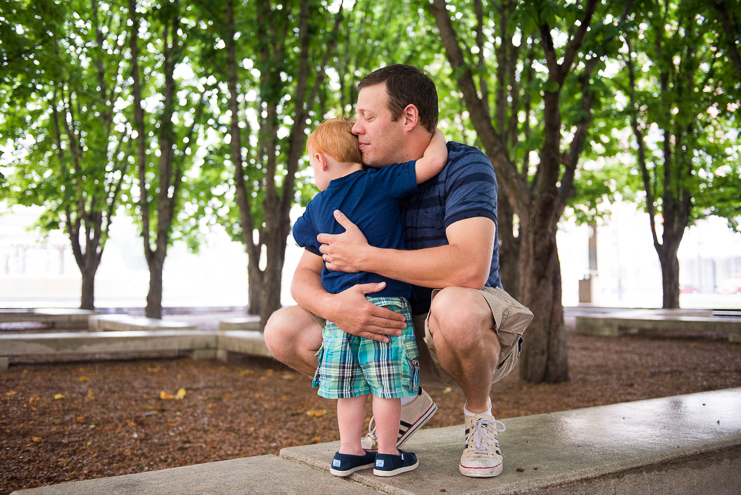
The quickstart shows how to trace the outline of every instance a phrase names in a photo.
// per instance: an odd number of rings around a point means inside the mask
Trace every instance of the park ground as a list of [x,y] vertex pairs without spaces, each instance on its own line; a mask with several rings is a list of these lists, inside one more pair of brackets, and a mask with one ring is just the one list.
[[[155,355],[142,359],[57,363],[31,362],[14,364],[0,379],[0,495],[23,488],[148,471],[256,455],[276,454],[285,447],[337,440],[335,401],[321,399],[310,386],[311,380],[269,359],[239,358],[226,363]],[[567,319],[570,381],[556,385],[532,385],[521,381],[516,371],[495,386],[492,392],[494,415],[499,419],[741,386],[741,346],[721,338],[628,336],[617,338],[582,336],[573,332],[573,321]],[[456,388],[426,387],[440,409],[427,427],[461,425],[463,398]],[[214,316],[200,315],[191,318],[202,328],[213,328]]]

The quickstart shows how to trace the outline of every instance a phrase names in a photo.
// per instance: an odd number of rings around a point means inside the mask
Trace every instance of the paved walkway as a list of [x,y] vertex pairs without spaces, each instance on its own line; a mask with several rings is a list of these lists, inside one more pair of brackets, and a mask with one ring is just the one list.
[[358,472],[347,479],[338,479],[327,472],[338,442],[283,449],[280,457],[262,456],[170,469],[154,472],[64,484],[18,492],[29,495],[148,494],[207,494],[221,495],[263,493],[303,494],[426,494],[439,493],[472,494],[671,493],[738,494],[741,480],[741,389],[733,389],[627,403],[504,420],[508,430],[499,436],[505,459],[505,471],[497,478],[473,479],[460,476],[457,466],[464,439],[462,426],[422,430],[404,446],[420,457],[420,469],[392,478],[377,478],[369,471]]

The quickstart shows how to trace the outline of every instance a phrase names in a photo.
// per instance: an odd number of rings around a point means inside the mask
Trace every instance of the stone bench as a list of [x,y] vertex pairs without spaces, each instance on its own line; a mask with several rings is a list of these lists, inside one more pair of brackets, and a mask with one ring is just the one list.
[[58,355],[87,357],[97,354],[130,354],[156,352],[191,352],[194,359],[207,359],[218,358],[226,361],[229,352],[268,357],[272,357],[265,344],[263,334],[256,331],[233,331],[220,333],[192,330],[158,330],[150,331],[78,332],[34,334],[12,334],[0,335],[0,370],[7,370],[11,359],[24,356],[53,356]]
[[133,331],[146,330],[150,331],[169,330],[196,330],[195,326],[189,323],[127,315],[125,314],[109,314],[103,315],[91,316],[88,321],[89,330],[94,331]]
[[57,329],[83,329],[88,328],[88,322],[90,317],[98,314],[98,312],[90,310],[55,308],[41,308],[39,309],[4,309],[0,310],[0,323],[40,323],[45,324]]
[[741,318],[712,316],[712,309],[709,316],[697,316],[688,311],[674,313],[669,310],[645,310],[641,311],[623,312],[598,316],[586,315],[575,315],[577,333],[585,335],[610,336],[618,336],[627,334],[633,331],[644,330],[656,331],[670,335],[680,333],[726,333],[730,342],[741,343]]
[[260,324],[260,316],[248,316],[244,317],[227,318],[220,320],[219,327],[220,330],[228,331],[237,330],[259,330]]
[[504,458],[504,472],[496,478],[482,479],[466,478],[458,473],[458,464],[464,439],[463,426],[421,430],[404,446],[419,456],[421,466],[415,471],[391,478],[374,477],[371,470],[361,471],[346,479],[338,479],[328,473],[330,461],[340,442],[282,449],[279,457],[260,456],[102,479],[68,483],[15,492],[30,495],[148,494],[152,493],[192,495],[204,493],[219,495],[250,493],[325,494],[330,493],[367,494],[428,494],[444,492],[460,494],[503,494],[642,493],[665,494],[690,493],[737,494],[741,483],[741,391],[739,388],[508,419],[504,420],[507,430],[499,436]]

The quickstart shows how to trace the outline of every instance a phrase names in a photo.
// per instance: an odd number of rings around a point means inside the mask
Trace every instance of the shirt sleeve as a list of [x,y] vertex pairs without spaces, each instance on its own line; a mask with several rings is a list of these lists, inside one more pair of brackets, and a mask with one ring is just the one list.
[[312,221],[312,214],[315,205],[314,199],[308,204],[304,213],[294,224],[292,232],[295,242],[301,247],[302,247],[316,255],[321,256],[319,249],[319,244],[316,238],[318,234],[318,232]]
[[379,169],[370,169],[373,179],[378,182],[378,186],[390,196],[394,198],[402,198],[413,194],[417,192],[416,172],[415,168],[416,162],[415,160],[403,163],[390,165]]
[[485,217],[497,223],[497,183],[494,170],[488,158],[477,149],[460,154],[447,164],[447,173],[445,186],[446,192],[445,214],[444,223],[445,228],[458,221],[470,218]]

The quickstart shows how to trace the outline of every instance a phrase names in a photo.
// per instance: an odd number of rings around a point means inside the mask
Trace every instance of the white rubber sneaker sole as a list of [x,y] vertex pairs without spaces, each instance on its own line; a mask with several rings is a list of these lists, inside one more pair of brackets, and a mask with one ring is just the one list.
[[483,477],[481,478],[495,477],[503,472],[503,463],[499,463],[497,466],[489,467],[475,467],[465,466],[460,462],[459,467],[460,473],[468,477]]
[[357,466],[353,468],[346,470],[335,470],[334,468],[330,468],[330,473],[335,476],[341,477],[345,477],[350,475],[358,471],[374,468],[374,463],[369,463],[369,464]]
[[398,468],[392,471],[383,471],[378,469],[374,469],[373,474],[380,477],[391,477],[408,472],[412,471],[418,468],[419,464],[419,459],[415,464]]

